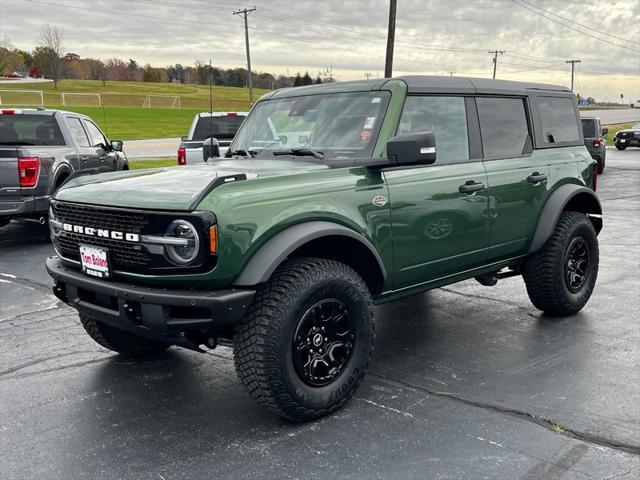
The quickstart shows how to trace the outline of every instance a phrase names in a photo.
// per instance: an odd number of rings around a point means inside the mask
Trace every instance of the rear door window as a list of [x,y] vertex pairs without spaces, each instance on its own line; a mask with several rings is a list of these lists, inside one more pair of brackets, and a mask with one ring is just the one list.
[[570,97],[559,97],[539,96],[537,100],[538,109],[540,113],[542,127],[543,141],[548,144],[563,142],[574,142],[579,140],[579,133],[573,101]]
[[476,99],[478,112],[484,156],[486,158],[493,158],[514,157],[523,155],[531,141],[524,102],[523,98],[510,98],[482,97]]
[[65,145],[65,141],[56,119],[50,115],[40,115],[17,114],[13,115],[0,115],[0,145],[51,146],[61,146]]
[[73,137],[78,146],[85,147],[90,147],[89,140],[85,131],[81,124],[80,118],[75,117],[67,117],[66,120]]
[[465,99],[461,97],[417,96],[410,96],[406,98],[405,104],[398,128],[398,135],[419,132],[432,132],[435,136],[437,152],[437,163],[439,164],[469,159],[469,145]]

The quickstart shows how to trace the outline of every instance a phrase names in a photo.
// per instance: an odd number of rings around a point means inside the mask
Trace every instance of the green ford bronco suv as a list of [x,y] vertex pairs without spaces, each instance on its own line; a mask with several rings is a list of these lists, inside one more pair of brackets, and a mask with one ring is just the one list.
[[56,296],[79,311],[82,324],[94,341],[111,350],[133,356],[159,351],[175,345],[198,351],[221,344],[233,346],[237,373],[253,398],[293,420],[315,419],[337,410],[352,397],[364,377],[374,345],[374,305],[474,277],[483,285],[493,285],[502,278],[521,274],[533,305],[549,315],[562,316],[578,313],[592,295],[598,270],[598,234],[602,227],[601,206],[596,194],[597,167],[585,147],[575,97],[566,87],[450,77],[407,77],[320,85],[274,91],[260,98],[239,130],[226,156],[197,165],[75,177],[56,193],[50,208],[51,233],[57,256],[46,260]]

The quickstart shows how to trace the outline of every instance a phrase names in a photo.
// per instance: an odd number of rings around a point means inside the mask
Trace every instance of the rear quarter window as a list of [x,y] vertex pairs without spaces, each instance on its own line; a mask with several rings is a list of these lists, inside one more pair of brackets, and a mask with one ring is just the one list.
[[0,115],[0,145],[65,146],[65,141],[57,122],[53,116],[45,115],[38,115],[21,114],[17,115]]
[[568,97],[554,97],[542,96],[537,99],[538,110],[540,114],[543,140],[546,144],[550,144],[564,142],[576,142],[580,138],[573,100]]

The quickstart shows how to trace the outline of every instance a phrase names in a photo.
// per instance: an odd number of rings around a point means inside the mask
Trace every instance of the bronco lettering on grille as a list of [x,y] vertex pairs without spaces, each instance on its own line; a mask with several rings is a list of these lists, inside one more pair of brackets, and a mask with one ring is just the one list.
[[86,235],[106,238],[110,238],[116,240],[125,240],[131,242],[139,242],[140,238],[139,234],[116,231],[82,226],[63,223],[63,230],[69,232],[78,233]]

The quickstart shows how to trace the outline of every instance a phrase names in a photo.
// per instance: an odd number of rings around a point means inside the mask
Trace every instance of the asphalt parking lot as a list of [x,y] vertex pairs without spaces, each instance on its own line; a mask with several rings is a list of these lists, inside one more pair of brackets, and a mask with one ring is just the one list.
[[52,246],[42,242],[34,224],[14,223],[0,231],[0,478],[13,479],[128,478],[136,479],[261,478],[605,479],[640,478],[640,211],[640,149],[608,152],[607,167],[598,191],[605,210],[604,229],[600,236],[600,274],[594,297],[579,315],[561,320],[547,318],[530,305],[521,278],[509,278],[490,288],[468,281],[377,308],[377,344],[369,376],[353,402],[335,415],[314,423],[292,425],[253,403],[236,379],[230,349],[222,347],[204,355],[177,349],[144,361],[125,360],[99,347],[84,332],[73,310],[60,304],[50,293],[51,282],[42,265]]

